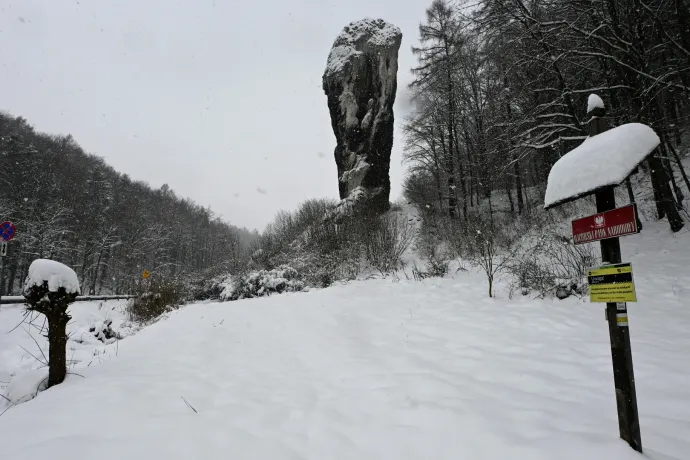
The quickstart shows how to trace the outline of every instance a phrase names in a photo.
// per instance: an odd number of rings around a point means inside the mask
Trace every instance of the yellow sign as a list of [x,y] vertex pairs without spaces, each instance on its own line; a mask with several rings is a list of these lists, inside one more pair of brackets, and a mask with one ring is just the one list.
[[637,302],[631,263],[621,263],[593,268],[588,270],[587,274],[590,291],[590,302]]
[[148,270],[144,270],[142,274],[142,278],[144,279],[148,279],[150,275],[149,271]]

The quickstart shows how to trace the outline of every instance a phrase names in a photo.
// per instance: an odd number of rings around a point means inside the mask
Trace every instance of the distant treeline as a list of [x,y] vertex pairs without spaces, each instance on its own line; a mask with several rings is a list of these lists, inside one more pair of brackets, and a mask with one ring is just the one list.
[[17,235],[12,241],[5,262],[5,285],[1,292],[7,294],[18,293],[31,261],[37,258],[48,258],[68,264],[77,272],[82,283],[82,293],[127,293],[141,278],[141,273],[146,269],[155,276],[176,277],[184,276],[190,281],[234,270],[248,258],[249,246],[259,234],[227,224],[213,214],[211,210],[198,205],[191,200],[177,197],[167,185],[155,190],[145,183],[132,180],[125,174],[118,173],[101,158],[85,152],[70,135],[59,136],[36,132],[23,118],[0,113],[0,220],[12,220],[17,227]]

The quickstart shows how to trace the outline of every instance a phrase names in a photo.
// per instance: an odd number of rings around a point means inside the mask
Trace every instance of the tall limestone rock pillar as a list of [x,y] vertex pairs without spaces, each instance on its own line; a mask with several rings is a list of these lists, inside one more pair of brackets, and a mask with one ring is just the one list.
[[323,78],[323,89],[327,96],[332,125],[337,142],[334,154],[337,167],[341,204],[339,212],[379,214],[387,210],[389,206],[390,183],[389,174],[390,158],[393,141],[394,120],[393,109],[397,86],[398,53],[403,35],[399,28],[381,19],[364,19],[348,24],[336,39],[330,52]]

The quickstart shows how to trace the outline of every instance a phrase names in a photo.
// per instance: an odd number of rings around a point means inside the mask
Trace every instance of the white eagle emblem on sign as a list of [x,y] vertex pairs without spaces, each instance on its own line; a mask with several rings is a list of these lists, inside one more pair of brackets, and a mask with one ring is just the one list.
[[604,217],[603,215],[599,215],[594,218],[595,226],[597,228],[599,228],[604,227],[605,223]]

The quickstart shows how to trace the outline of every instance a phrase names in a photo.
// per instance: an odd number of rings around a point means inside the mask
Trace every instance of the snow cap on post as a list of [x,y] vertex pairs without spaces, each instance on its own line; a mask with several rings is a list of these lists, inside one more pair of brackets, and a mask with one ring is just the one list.
[[61,263],[52,260],[44,259],[37,259],[32,262],[29,268],[28,275],[24,287],[24,294],[28,293],[33,286],[41,287],[47,282],[49,292],[57,292],[60,288],[64,288],[67,294],[80,294],[80,285],[76,273],[69,267]]
[[597,108],[601,109],[605,109],[605,106],[603,101],[598,95],[594,94],[590,94],[588,98],[587,108],[587,112],[588,114]]
[[[603,188],[621,184],[635,169],[660,143],[660,139],[650,127],[639,123],[629,123],[588,138],[579,146],[560,158],[551,169],[548,179],[544,207],[546,209],[590,195]],[[592,116],[598,116],[597,111],[603,112],[603,108],[594,106]]]

